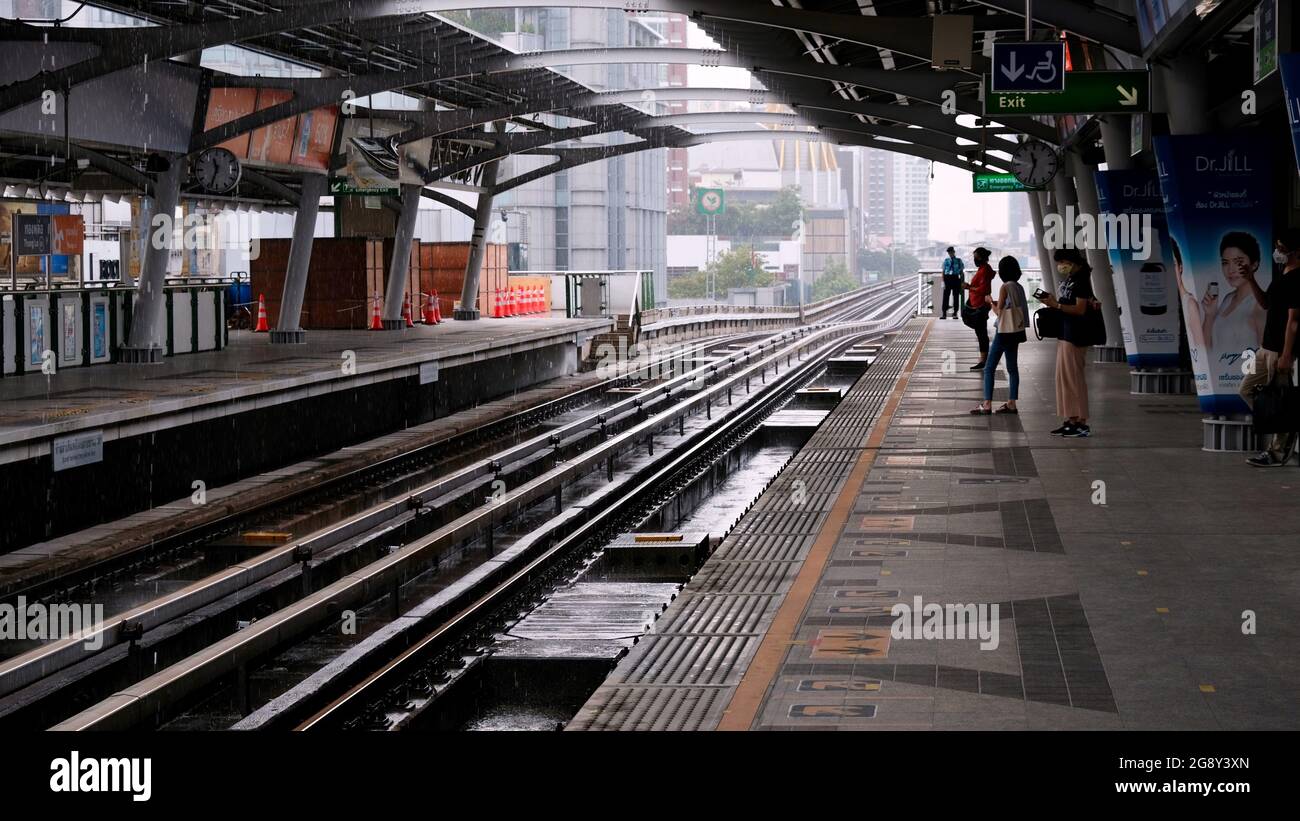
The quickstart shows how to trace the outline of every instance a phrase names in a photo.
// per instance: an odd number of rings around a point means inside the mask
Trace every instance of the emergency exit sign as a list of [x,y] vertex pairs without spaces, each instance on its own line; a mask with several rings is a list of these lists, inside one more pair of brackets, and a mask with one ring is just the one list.
[[987,116],[1090,114],[1148,112],[1150,108],[1150,79],[1148,71],[1074,71],[1066,73],[1064,90],[1059,92],[986,92],[983,111]]
[[973,173],[972,178],[972,189],[974,193],[996,193],[1019,192],[1038,190],[1044,190],[1040,188],[1031,188],[1025,185],[1013,175],[1008,173]]

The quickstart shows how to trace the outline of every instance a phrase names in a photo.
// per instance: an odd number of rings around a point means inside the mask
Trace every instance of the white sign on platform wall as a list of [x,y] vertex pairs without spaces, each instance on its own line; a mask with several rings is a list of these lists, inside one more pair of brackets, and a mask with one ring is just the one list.
[[438,381],[439,375],[439,366],[437,361],[421,363],[419,371],[419,384],[423,385]]
[[102,462],[103,458],[103,430],[94,430],[74,434],[54,439],[52,445],[53,470],[57,472],[74,467]]

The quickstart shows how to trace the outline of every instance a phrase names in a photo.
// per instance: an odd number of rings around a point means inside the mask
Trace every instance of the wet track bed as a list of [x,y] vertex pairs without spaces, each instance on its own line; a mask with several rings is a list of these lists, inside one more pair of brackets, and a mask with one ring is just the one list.
[[[222,727],[252,711],[237,726],[276,726],[256,718],[320,676],[349,653],[359,670],[383,659],[368,656],[367,641],[390,633],[399,625],[419,627],[408,640],[482,595],[498,606],[496,584],[533,555],[546,554],[545,567],[528,565],[534,584],[522,585],[505,609],[514,609],[513,621],[545,601],[553,588],[579,577],[593,551],[577,551],[552,562],[552,546],[575,532],[586,538],[585,521],[606,515],[595,511],[620,505],[621,487],[655,478],[660,484],[655,500],[642,493],[633,507],[642,519],[664,500],[677,498],[683,476],[693,477],[731,450],[758,465],[770,460],[774,469],[791,451],[763,453],[754,431],[785,402],[790,369],[800,371],[789,389],[805,385],[822,371],[821,358],[838,353],[861,337],[863,326],[823,326],[827,330],[788,332],[743,352],[731,343],[689,364],[702,366],[686,382],[614,391],[621,416],[609,413],[610,430],[573,433],[525,449],[510,463],[464,474],[470,481],[444,482],[449,492],[423,489],[404,501],[406,510],[387,527],[301,559],[190,616],[159,622],[140,639],[118,645],[3,701],[0,722],[12,718],[14,704],[30,706],[71,680],[78,681],[76,698],[66,694],[57,709],[37,710],[34,726],[69,713],[156,669],[161,671],[60,726],[139,726],[140,722],[173,728]],[[715,474],[716,518],[743,508],[743,492]],[[751,390],[763,412],[722,440],[713,437],[720,420],[747,414]],[[475,652],[492,646],[492,628],[457,623]],[[252,641],[263,649],[227,674],[226,649]],[[656,470],[685,447],[692,461],[675,466],[669,483]],[[497,513],[489,499],[496,477],[510,488]],[[159,643],[187,630],[196,634],[160,656]],[[865,313],[884,315],[898,312],[899,301],[891,297]],[[472,669],[481,653],[471,652],[465,662],[443,655],[447,667]],[[299,637],[267,646],[266,639],[281,635],[290,623]],[[307,613],[319,626],[304,633],[298,625]],[[326,693],[347,682],[347,678],[327,681]],[[213,648],[184,661],[184,654],[209,645]],[[616,529],[628,531],[637,521],[624,518]],[[561,430],[565,419],[555,418],[552,429]],[[319,591],[288,608],[309,590]]]

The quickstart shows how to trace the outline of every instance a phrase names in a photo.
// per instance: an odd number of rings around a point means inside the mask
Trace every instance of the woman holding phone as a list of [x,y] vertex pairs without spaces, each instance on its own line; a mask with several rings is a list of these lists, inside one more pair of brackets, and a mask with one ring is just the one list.
[[1088,333],[1089,311],[1099,309],[1091,283],[1091,269],[1081,253],[1074,249],[1058,249],[1053,253],[1060,282],[1056,296],[1044,292],[1040,298],[1047,307],[1059,309],[1064,315],[1062,333],[1058,341],[1055,380],[1057,411],[1065,419],[1061,426],[1051,431],[1052,435],[1083,439],[1091,435],[1088,423],[1088,396],[1085,370],[1087,349],[1091,344]]

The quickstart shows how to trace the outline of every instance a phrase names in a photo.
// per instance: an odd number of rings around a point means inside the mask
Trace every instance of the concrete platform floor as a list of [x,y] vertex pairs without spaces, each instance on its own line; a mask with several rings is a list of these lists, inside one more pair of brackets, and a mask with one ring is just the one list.
[[[804,549],[779,586],[781,602],[740,676],[715,688],[692,672],[683,683],[714,705],[688,726],[703,729],[1300,729],[1300,503],[1300,468],[1253,469],[1240,454],[1202,451],[1201,415],[1193,396],[1130,396],[1127,365],[1088,363],[1093,439],[1062,439],[1048,435],[1059,423],[1054,406],[1054,340],[1022,345],[1020,415],[974,417],[967,412],[982,398],[980,375],[966,370],[979,358],[972,333],[959,322],[930,320],[929,334],[877,446],[858,451],[867,464],[866,479],[842,489],[821,528],[835,537],[828,550]],[[894,603],[913,604],[917,595],[925,605],[998,604],[998,644],[985,650],[978,639],[893,637]],[[588,728],[640,726],[648,717],[599,714],[616,708],[599,690],[574,723]],[[669,625],[700,579],[717,581],[708,564],[659,622]],[[1006,376],[999,372],[995,400],[1006,398]],[[639,662],[636,649],[613,674]]]
[[[576,320],[524,317],[423,325],[397,331],[309,331],[304,345],[271,345],[267,334],[232,332],[226,350],[173,357],[153,366],[115,364],[64,369],[53,375],[30,374],[0,378],[0,463],[49,454],[49,438],[78,430],[140,422],[144,418],[185,413],[175,424],[199,420],[205,411],[218,414],[233,412],[232,402],[258,406],[326,391],[412,375],[422,363],[436,361],[443,367],[552,344],[567,338],[586,339],[610,326],[610,320]],[[352,351],[353,374],[342,371],[347,351]]]

